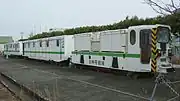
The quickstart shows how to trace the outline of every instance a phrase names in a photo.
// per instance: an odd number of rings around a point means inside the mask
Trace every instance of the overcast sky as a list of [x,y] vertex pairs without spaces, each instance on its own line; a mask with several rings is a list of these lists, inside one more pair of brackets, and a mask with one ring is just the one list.
[[150,7],[145,4],[142,4],[143,0],[0,0],[0,35],[8,35],[12,36],[16,38],[20,38],[20,32],[24,32],[26,37],[32,31],[36,33],[47,30],[50,28],[68,28],[80,26],[90,25],[94,25],[111,24],[119,21],[124,19],[127,16],[132,16],[136,15],[139,17],[153,17],[158,15],[150,8]]

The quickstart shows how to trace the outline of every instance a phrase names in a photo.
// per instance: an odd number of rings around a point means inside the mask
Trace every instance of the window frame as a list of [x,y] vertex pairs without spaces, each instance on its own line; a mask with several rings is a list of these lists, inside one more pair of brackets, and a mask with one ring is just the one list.
[[42,47],[42,41],[40,41],[39,44],[40,47]]
[[49,40],[47,40],[46,43],[46,47],[49,47]]
[[33,47],[35,47],[35,42],[33,42]]
[[58,39],[56,39],[56,46],[59,47],[60,45],[60,40]]
[[[135,30],[132,30],[130,31],[130,43],[131,45],[135,45],[136,42],[136,31]],[[132,36],[132,35],[134,35]],[[133,37],[135,37],[133,38]],[[133,32],[134,32],[134,33]],[[133,40],[134,39],[134,40]]]
[[[141,49],[144,45],[146,46],[148,45],[151,44],[151,39],[150,39],[151,38],[151,34],[152,32],[151,32],[151,29],[142,29],[142,30],[140,30],[140,33],[139,33],[140,35],[139,35],[139,39],[140,41],[139,41],[139,45]],[[149,31],[149,35],[147,34],[145,35],[145,33],[143,31]],[[148,35],[148,36],[146,36],[146,35]],[[146,40],[148,40],[148,42]],[[148,37],[148,38],[147,37]],[[147,39],[146,39],[147,38]],[[143,42],[143,43],[142,43]]]

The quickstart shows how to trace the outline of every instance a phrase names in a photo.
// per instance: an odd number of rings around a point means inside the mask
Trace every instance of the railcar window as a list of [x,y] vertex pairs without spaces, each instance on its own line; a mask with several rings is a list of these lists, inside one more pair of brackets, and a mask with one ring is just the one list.
[[46,46],[49,47],[49,41],[46,41]]
[[131,30],[130,35],[130,41],[131,45],[134,45],[136,41],[136,34],[135,30]]
[[143,29],[145,30],[141,30],[140,33],[140,48],[147,47],[150,43],[150,38],[151,30],[149,29]]
[[28,48],[30,48],[30,41],[28,44]]
[[40,47],[42,47],[42,41],[40,41]]
[[19,44],[17,44],[17,48],[19,48]]
[[56,42],[56,46],[59,47],[59,40],[57,38]]
[[33,47],[35,47],[35,42],[33,42]]
[[151,39],[151,30],[149,29],[144,29],[140,31],[140,41],[141,55],[141,63],[145,64],[149,64],[151,55],[150,42],[151,44],[150,40],[151,42],[150,37]]

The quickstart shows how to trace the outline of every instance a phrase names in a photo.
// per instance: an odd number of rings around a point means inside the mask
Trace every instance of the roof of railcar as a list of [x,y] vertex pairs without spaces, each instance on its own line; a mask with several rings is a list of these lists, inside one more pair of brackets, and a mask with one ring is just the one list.
[[141,25],[135,26],[131,26],[127,29],[132,29],[141,28],[139,29],[148,28],[156,28],[160,26],[163,27],[168,27],[170,29],[172,28],[168,25],[156,24],[154,25]]

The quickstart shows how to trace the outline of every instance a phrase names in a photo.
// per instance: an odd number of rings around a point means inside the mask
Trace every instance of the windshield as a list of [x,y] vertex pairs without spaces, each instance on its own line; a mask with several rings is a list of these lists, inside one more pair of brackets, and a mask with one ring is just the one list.
[[157,41],[160,43],[168,43],[170,38],[170,30],[168,28],[164,27],[160,27],[159,29],[158,27],[157,37]]

